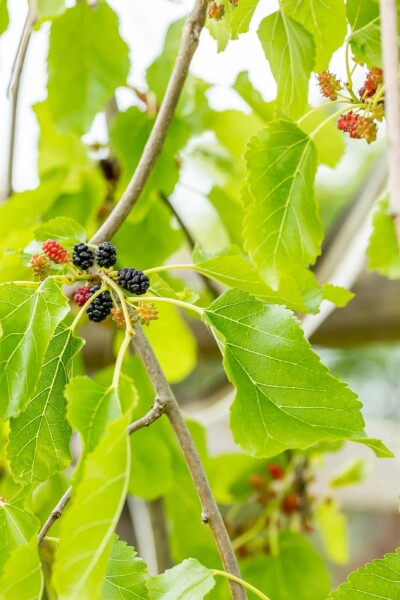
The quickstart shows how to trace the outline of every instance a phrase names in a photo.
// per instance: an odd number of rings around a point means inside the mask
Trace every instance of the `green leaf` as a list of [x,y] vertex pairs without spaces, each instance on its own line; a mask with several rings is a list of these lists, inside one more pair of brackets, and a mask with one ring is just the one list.
[[37,288],[26,288],[10,283],[0,285],[0,321],[2,325],[3,335],[0,340],[0,385],[3,391],[0,400],[0,416],[5,419],[19,414],[24,408],[37,384],[43,364],[45,352],[52,336],[57,326],[66,315],[69,309],[68,300],[63,294],[61,288],[51,279],[47,279]]
[[273,600],[326,600],[330,589],[329,574],[323,561],[307,538],[302,535],[288,531],[284,531],[279,535],[278,544],[278,555],[261,558],[256,558],[248,562],[242,569],[242,577],[260,589]]
[[195,304],[199,297],[197,293],[184,286],[182,281],[168,277],[168,280],[163,278],[169,275],[164,273],[162,277],[157,273],[153,273],[151,276],[151,286],[150,290],[151,294],[157,296],[177,299],[185,301],[189,303]]
[[273,456],[287,449],[304,448],[325,440],[364,438],[363,427],[364,423],[360,410],[361,404],[354,393],[343,383],[332,376],[306,340],[299,324],[291,312],[279,306],[268,306],[243,291],[233,289],[226,292],[205,311],[206,322],[218,331],[224,338],[224,366],[229,378],[235,385],[237,394],[231,409],[231,425],[235,441],[240,444],[244,451],[255,456]]
[[314,261],[319,252],[323,234],[313,190],[317,161],[316,149],[311,139],[293,123],[281,120],[269,123],[266,128],[250,140],[246,156],[248,172],[248,195],[244,228],[244,236],[247,249],[266,281],[273,289],[277,289],[282,273],[297,272]]
[[366,63],[368,67],[377,66],[381,66],[380,19],[379,3],[375,0],[347,0],[346,5],[347,18],[351,26],[351,32],[349,40],[353,54],[358,61]]
[[218,20],[216,19],[207,19],[206,26],[210,33],[212,37],[216,40],[217,44],[217,52],[222,52],[227,47],[231,34],[230,24],[231,18],[235,9],[231,4],[230,0],[222,0],[222,5],[223,3],[225,9],[223,18]]
[[330,481],[330,486],[334,488],[352,485],[359,483],[365,479],[371,470],[371,463],[359,458],[352,458],[335,471]]
[[305,29],[311,33],[314,39],[316,56],[315,63],[315,71],[319,71],[327,69],[333,52],[342,45],[346,34],[346,10],[343,0],[311,0],[306,3],[295,0],[284,0],[282,4],[284,10],[287,15],[303,25]]
[[287,276],[281,280],[279,289],[275,291],[263,281],[254,265],[233,246],[222,253],[216,255],[206,254],[196,247],[193,254],[194,267],[196,271],[229,287],[235,287],[244,290],[268,303],[282,304],[294,310],[302,312],[317,312],[322,298],[319,286],[313,274],[305,271],[303,280],[297,273],[297,277]]
[[57,548],[53,574],[53,581],[60,600],[68,600],[72,597],[78,598],[96,598],[101,597],[104,578],[114,530],[121,514],[127,491],[130,467],[130,448],[127,430],[130,413],[129,409],[124,415],[109,423],[103,436],[94,449],[86,455],[81,471],[81,475],[75,488],[68,512],[64,515],[61,527],[61,540]]
[[43,576],[38,551],[36,535],[28,542],[30,543],[20,546],[14,550],[6,565],[3,573],[0,579],[0,600],[39,600],[42,598],[43,586]]
[[400,549],[397,549],[395,553],[386,554],[384,558],[375,560],[354,572],[348,577],[348,581],[330,594],[329,600],[377,600],[386,599],[391,600],[399,597],[400,593]]
[[9,558],[16,549],[29,543],[32,538],[36,536],[39,524],[37,519],[29,512],[25,508],[25,504],[26,496],[22,491],[9,501],[0,503],[0,538],[2,542],[0,546],[0,573],[1,573]]
[[273,119],[274,115],[274,103],[265,101],[259,91],[254,88],[250,80],[247,72],[244,71],[239,73],[235,82],[233,88],[253,110],[260,118],[267,122]]
[[345,307],[351,299],[352,300],[355,296],[355,294],[349,290],[340,286],[338,286],[329,283],[325,283],[322,287],[323,293],[323,299],[327,300],[333,303],[339,307]]
[[189,375],[195,367],[197,362],[197,343],[190,329],[181,316],[178,310],[173,306],[169,304],[157,303],[157,308],[159,315],[159,319],[151,323],[151,326],[146,330],[146,334],[152,346],[164,372],[169,382],[174,383],[180,381]]
[[66,418],[66,404],[63,394],[64,387],[67,383],[71,369],[71,362],[73,358],[83,345],[83,340],[73,336],[73,332],[63,324],[60,324],[50,342],[45,355],[36,392],[30,399],[24,412],[10,422],[10,434],[7,452],[14,478],[28,484],[36,484],[47,479],[59,471],[63,470],[70,464],[71,456],[69,445],[70,441],[71,431]]
[[[313,141],[317,150],[319,163],[325,164],[332,168],[338,164],[344,153],[346,146],[343,135],[339,131],[335,122],[330,120],[319,130],[313,138]],[[321,108],[320,110],[313,112],[303,118],[299,126],[306,134],[310,134],[326,120],[329,114]]]
[[53,119],[61,131],[73,130],[81,134],[88,130],[96,113],[103,110],[117,87],[125,84],[129,69],[128,47],[118,33],[118,17],[105,1],[101,0],[94,9],[86,2],[79,2],[53,21],[50,34],[50,44],[48,60],[48,102]]
[[232,39],[236,39],[240,33],[244,33],[248,31],[250,23],[258,4],[258,0],[240,0],[239,4],[236,7],[233,11],[230,23],[231,35]]
[[65,4],[65,0],[37,0],[37,22],[36,27],[40,26],[44,21],[53,19],[53,18],[58,16],[64,12],[66,8]]
[[200,564],[197,560],[191,558],[185,560],[180,564],[160,575],[155,577],[150,577],[147,584],[150,600],[181,600],[202,600],[205,596],[214,586],[215,582],[211,571]]
[[320,504],[315,511],[315,517],[325,550],[329,559],[337,564],[343,565],[347,563],[349,558],[349,547],[347,531],[347,521],[345,515],[341,512],[337,503],[331,501],[327,501]]
[[258,34],[272,72],[278,87],[277,100],[278,107],[289,117],[296,118],[303,114],[307,106],[308,86],[310,75],[314,65],[314,56],[315,52],[313,39],[311,35],[301,24],[287,16],[283,11],[277,11],[263,20],[258,30]]
[[86,239],[86,233],[84,228],[76,220],[66,217],[57,217],[39,226],[35,230],[35,239],[42,242],[51,239],[56,240],[69,249],[71,247],[78,242],[84,242]]
[[386,276],[390,279],[400,279],[400,247],[397,236],[394,221],[389,212],[389,203],[388,196],[380,200],[374,213],[372,220],[373,229],[367,254],[368,258],[368,269],[375,270],[382,275]]
[[122,540],[118,540],[117,536],[113,536],[112,544],[106,572],[101,599],[106,600],[149,600],[146,584],[149,576],[147,571],[147,567],[143,560],[137,557],[136,551]]
[[7,0],[0,0],[0,35],[1,35],[7,30],[9,23],[9,17],[7,5]]

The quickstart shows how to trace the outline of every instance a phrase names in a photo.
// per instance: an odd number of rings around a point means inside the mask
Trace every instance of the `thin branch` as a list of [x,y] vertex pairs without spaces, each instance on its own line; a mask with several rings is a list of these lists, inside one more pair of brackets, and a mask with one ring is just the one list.
[[[196,244],[195,240],[178,212],[170,201],[167,195],[160,191],[159,195],[161,199],[166,205],[175,217],[182,231],[183,232],[190,247],[192,251]],[[202,280],[204,285],[208,290],[212,296],[214,298],[218,297],[220,292],[214,282],[208,278],[201,274],[198,275]]]
[[388,182],[390,209],[394,219],[398,238],[400,243],[400,101],[399,78],[398,43],[398,33],[396,0],[380,0],[381,24],[381,38],[383,58],[385,93],[385,112],[387,124],[388,154]]
[[90,243],[99,243],[111,239],[127,217],[140,195],[155,165],[157,159],[160,154],[184,84],[188,73],[191,60],[197,47],[201,30],[204,24],[207,5],[201,0],[196,0],[194,7],[185,24],[178,54],[160,109],[138,165],[124,193],[119,202],[93,237]]
[[38,535],[38,544],[41,544],[47,533],[55,522],[57,520],[60,518],[66,506],[71,498],[73,489],[71,485],[66,491],[60,500],[50,514],[47,520],[41,529]]
[[12,70],[8,91],[11,96],[11,117],[8,154],[7,163],[7,173],[5,197],[10,197],[13,192],[13,170],[15,150],[15,144],[17,120],[18,102],[19,98],[20,84],[22,74],[27,51],[34,25],[37,20],[35,2],[30,2],[28,12],[21,35]]
[[127,429],[129,434],[130,435],[143,428],[149,426],[163,415],[165,411],[165,404],[157,397],[154,404],[150,410],[145,415],[129,425]]
[[[177,438],[196,489],[202,509],[202,521],[209,524],[225,570],[236,577],[240,578],[240,571],[238,565],[226,527],[212,492],[201,460],[181,412],[175,396],[168,383],[153,350],[142,329],[137,325],[136,334],[131,343],[143,362],[159,399],[165,407],[165,411]],[[246,600],[246,594],[242,587],[234,581],[230,581],[233,600]]]

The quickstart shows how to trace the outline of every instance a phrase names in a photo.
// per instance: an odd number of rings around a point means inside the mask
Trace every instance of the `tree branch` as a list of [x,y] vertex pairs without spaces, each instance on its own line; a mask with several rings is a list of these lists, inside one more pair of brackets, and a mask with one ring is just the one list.
[[398,238],[400,243],[400,102],[399,77],[397,11],[396,0],[380,0],[381,24],[381,39],[383,58],[385,93],[385,109],[387,125],[388,153],[388,169],[389,173],[388,182],[390,209],[394,219]]
[[204,24],[206,12],[206,4],[201,0],[195,0],[195,5],[185,24],[178,54],[160,109],[138,165],[121,199],[103,224],[92,238],[91,243],[96,244],[111,239],[127,217],[140,195],[155,165],[157,159],[160,154],[184,84],[188,73],[191,60],[197,47],[201,30]]
[[36,21],[36,13],[35,2],[30,2],[28,11],[17,50],[12,70],[8,91],[11,96],[11,118],[9,138],[9,145],[7,163],[7,176],[6,183],[5,198],[10,197],[13,192],[13,172],[17,118],[18,103],[21,77],[28,48],[34,24]]
[[[143,362],[159,399],[165,407],[165,411],[177,438],[196,489],[202,509],[202,519],[204,523],[208,523],[210,527],[225,570],[235,576],[240,578],[240,570],[222,517],[210,487],[203,465],[174,395],[168,383],[150,344],[141,328],[137,324],[136,331],[136,336],[132,338],[131,343]],[[230,581],[233,600],[246,600],[246,594],[242,587],[237,583]]]
[[71,498],[73,489],[71,485],[66,491],[60,500],[50,514],[48,518],[43,526],[39,532],[37,540],[39,545],[40,545],[50,529],[56,520],[60,518],[66,506]]

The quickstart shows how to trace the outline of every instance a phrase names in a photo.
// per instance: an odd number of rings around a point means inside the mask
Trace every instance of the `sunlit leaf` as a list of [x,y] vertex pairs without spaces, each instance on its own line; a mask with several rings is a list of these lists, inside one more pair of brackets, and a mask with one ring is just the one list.
[[239,34],[244,33],[248,31],[251,20],[256,9],[258,4],[258,0],[240,0],[237,6],[234,10],[230,21],[231,35],[233,39],[237,38]]
[[39,378],[43,363],[45,352],[58,323],[65,317],[69,309],[67,298],[63,294],[60,287],[51,279],[47,279],[37,288],[20,286],[10,283],[0,285],[0,319],[2,326],[3,334],[0,340],[0,383],[2,391],[0,402],[0,413],[3,419],[17,415],[25,407],[35,388]]
[[340,286],[332,284],[327,283],[322,286],[323,295],[323,299],[328,300],[334,304],[339,307],[343,307],[347,305],[349,301],[354,298],[355,294],[349,290]]
[[214,586],[214,579],[211,571],[207,569],[196,560],[192,558],[184,561],[180,564],[155,577],[150,577],[147,583],[147,587],[149,591],[149,596],[150,600],[181,600],[202,600],[206,595]]
[[358,61],[362,62],[366,62],[369,67],[376,66],[381,66],[380,20],[379,2],[375,0],[347,0],[346,5],[347,17],[351,27],[351,32],[349,40],[353,54]]
[[0,579],[0,600],[39,600],[42,598],[43,586],[43,576],[38,551],[36,536],[34,536],[28,544],[22,545],[15,549],[5,566],[4,571]]
[[308,84],[309,78],[314,65],[314,43],[311,34],[299,23],[288,16],[282,11],[277,11],[263,20],[258,30],[259,37],[278,87],[277,104],[288,117],[296,118],[303,114],[307,106]]
[[299,126],[305,133],[310,134],[319,127],[321,127],[315,135],[313,139],[318,155],[318,161],[332,168],[338,164],[344,153],[346,145],[343,136],[338,129],[335,121],[329,120],[322,126],[322,123],[327,120],[328,116],[326,112],[322,109],[312,112],[301,120]]
[[359,458],[353,458],[346,461],[346,463],[337,468],[332,475],[330,482],[330,486],[334,488],[343,486],[352,485],[359,483],[365,479],[371,469],[371,463]]
[[101,598],[104,600],[147,600],[149,599],[146,583],[149,577],[146,565],[142,559],[138,558],[135,550],[123,541],[114,536],[112,542]]
[[389,202],[387,196],[379,201],[378,205],[372,219],[373,230],[371,235],[369,247],[367,252],[369,269],[374,270],[391,279],[400,279],[400,247],[395,227],[394,221],[389,212]]
[[341,512],[337,503],[331,501],[327,501],[320,504],[317,508],[315,514],[316,521],[324,546],[326,552],[330,560],[338,564],[346,564],[349,557],[349,545],[347,531],[347,521],[345,515]]
[[35,229],[35,239],[39,241],[45,241],[49,239],[55,240],[57,241],[66,247],[68,247],[78,242],[82,242],[86,240],[86,233],[84,228],[75,220],[67,217],[58,217],[41,225]]
[[8,27],[9,23],[9,17],[7,5],[7,0],[0,0],[0,35],[6,31]]

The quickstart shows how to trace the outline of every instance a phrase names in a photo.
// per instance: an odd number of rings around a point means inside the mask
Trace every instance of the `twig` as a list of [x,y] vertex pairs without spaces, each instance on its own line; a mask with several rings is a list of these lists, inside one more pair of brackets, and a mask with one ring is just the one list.
[[[192,251],[196,244],[195,240],[178,212],[170,201],[167,195],[160,191],[159,195],[161,199],[168,207],[177,220],[180,227],[183,232],[190,247]],[[201,274],[198,275],[202,280],[204,285],[209,291],[213,298],[217,298],[220,292],[214,282],[208,278]]]
[[[131,343],[143,362],[159,399],[165,407],[165,412],[176,435],[196,489],[202,509],[202,519],[204,523],[208,523],[210,527],[225,570],[234,576],[240,579],[240,570],[225,525],[209,484],[203,465],[174,395],[168,383],[150,344],[141,328],[137,325],[136,334]],[[233,600],[246,600],[246,594],[242,587],[234,581],[230,581]]]
[[390,210],[394,220],[398,238],[400,243],[400,102],[399,79],[398,42],[397,11],[396,0],[380,0],[381,24],[381,39],[383,58],[385,93],[385,112],[387,123],[388,155],[388,183]]
[[38,544],[41,544],[43,540],[52,526],[56,520],[60,518],[66,506],[71,498],[73,489],[71,485],[66,491],[60,500],[50,514],[47,520],[41,529],[38,535]]
[[197,47],[201,30],[204,24],[207,5],[201,0],[195,0],[195,5],[185,24],[178,54],[160,109],[138,165],[124,193],[119,202],[93,237],[90,243],[99,243],[111,239],[127,217],[142,191],[153,169],[157,159],[160,154],[184,84],[187,76],[191,60]]
[[165,405],[161,402],[159,398],[157,397],[154,404],[147,414],[137,420],[128,426],[128,431],[129,435],[130,435],[143,428],[151,425],[155,421],[163,415],[165,411]]
[[21,77],[28,48],[32,32],[37,16],[35,2],[30,2],[28,12],[21,35],[12,70],[8,91],[11,96],[11,118],[9,140],[9,145],[7,163],[7,174],[5,198],[10,197],[13,192],[13,172],[17,118],[18,103]]

